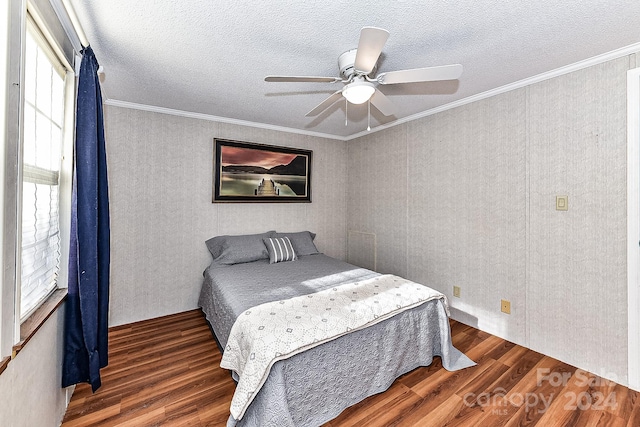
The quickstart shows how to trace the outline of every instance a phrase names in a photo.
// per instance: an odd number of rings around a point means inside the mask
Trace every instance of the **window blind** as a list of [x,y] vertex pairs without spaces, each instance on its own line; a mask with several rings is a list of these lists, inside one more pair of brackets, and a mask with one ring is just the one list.
[[24,321],[57,287],[56,279],[59,271],[60,247],[59,212],[59,173],[61,162],[63,125],[64,117],[64,67],[55,60],[55,55],[33,23],[29,21],[27,26],[25,66],[25,98],[23,120],[24,133],[23,146],[22,216],[21,251],[20,318]]

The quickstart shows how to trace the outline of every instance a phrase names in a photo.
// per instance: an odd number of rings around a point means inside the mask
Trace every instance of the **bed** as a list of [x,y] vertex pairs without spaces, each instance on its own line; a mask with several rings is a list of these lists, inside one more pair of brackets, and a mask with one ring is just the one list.
[[[475,364],[451,345],[446,298],[435,291],[394,276],[388,276],[355,266],[319,253],[313,242],[315,235],[309,232],[281,233],[271,231],[263,234],[236,236],[218,236],[206,242],[214,260],[205,271],[199,303],[223,353],[223,360],[245,357],[235,364],[227,362],[238,385],[232,403],[228,426],[318,426],[336,417],[346,408],[372,395],[386,390],[396,378],[420,366],[430,366],[434,356],[441,356],[444,368],[455,371]],[[253,346],[262,339],[246,338],[250,333],[242,327],[243,318],[253,313],[263,320],[277,314],[280,307],[298,302],[297,311],[283,312],[282,317],[295,324],[296,315],[314,311],[305,304],[314,299],[337,305],[338,295],[357,294],[351,290],[371,289],[367,299],[369,305],[374,294],[382,302],[401,307],[392,298],[400,298],[399,286],[421,287],[418,291],[431,292],[430,296],[423,295],[396,313],[383,316],[367,311],[368,320],[359,327],[343,327],[347,323],[361,320],[337,320],[335,326],[346,330],[327,339],[312,338],[298,351],[278,353],[271,360],[257,388],[243,389],[251,377],[247,372],[255,354],[262,355],[271,343],[259,351],[242,348],[243,343]],[[341,319],[340,308],[332,305],[334,319]],[[310,324],[320,325],[326,316],[324,312]],[[357,303],[354,298],[345,312],[354,312]],[[391,293],[377,295],[387,282]],[[283,243],[279,251],[269,247],[274,241]]]

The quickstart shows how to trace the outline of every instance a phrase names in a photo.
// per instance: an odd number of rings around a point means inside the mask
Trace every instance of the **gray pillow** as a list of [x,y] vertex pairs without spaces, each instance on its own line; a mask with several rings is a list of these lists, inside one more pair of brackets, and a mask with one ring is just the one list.
[[265,245],[262,239],[273,235],[276,231],[269,231],[265,233],[249,235],[226,235],[213,237],[205,242],[213,258],[213,262],[217,264],[228,265],[250,262],[262,259],[269,259],[269,254]]
[[280,232],[274,233],[273,237],[281,238],[284,237],[288,237],[290,240],[297,256],[302,256],[315,254],[320,253],[313,242],[316,236],[316,234],[309,231],[301,231],[303,232],[285,233]]

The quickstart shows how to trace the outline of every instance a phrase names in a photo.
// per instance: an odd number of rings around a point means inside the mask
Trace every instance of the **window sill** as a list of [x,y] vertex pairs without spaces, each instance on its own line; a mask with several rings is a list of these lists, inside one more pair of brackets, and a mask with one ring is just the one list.
[[[30,316],[20,325],[20,341],[13,346],[12,359],[22,350],[27,343],[36,333],[40,328],[50,317],[64,301],[67,295],[67,289],[65,288],[55,290],[44,303]],[[0,364],[0,373],[2,368]]]
[[0,361],[0,374],[5,370],[11,359],[10,357],[7,357]]

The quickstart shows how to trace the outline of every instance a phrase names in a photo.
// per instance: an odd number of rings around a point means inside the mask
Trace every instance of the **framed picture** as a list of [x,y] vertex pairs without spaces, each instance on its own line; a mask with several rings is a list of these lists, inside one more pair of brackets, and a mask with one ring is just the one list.
[[215,138],[214,142],[213,183],[213,202],[311,202],[311,171],[312,151],[306,150],[221,139]]

